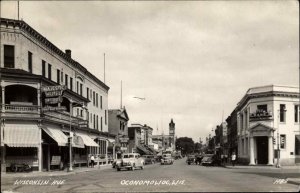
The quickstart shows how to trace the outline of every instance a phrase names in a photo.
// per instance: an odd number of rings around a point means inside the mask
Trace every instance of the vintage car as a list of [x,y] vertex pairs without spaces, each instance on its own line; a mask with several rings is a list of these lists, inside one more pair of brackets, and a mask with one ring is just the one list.
[[117,163],[116,164],[117,171],[120,171],[121,169],[134,170],[137,168],[143,169],[144,167],[144,159],[139,155],[141,154],[135,153],[126,153],[122,155],[122,157],[121,162]]
[[196,164],[197,165],[201,165],[202,159],[203,159],[203,155],[196,155],[195,165]]
[[196,158],[196,156],[194,155],[188,155],[187,158],[186,162],[188,165],[193,164],[195,164]]
[[171,155],[172,154],[163,154],[161,160],[161,165],[169,164],[173,164],[174,160]]
[[205,154],[202,159],[201,164],[204,166],[219,166],[221,162],[220,161],[217,157],[216,155],[212,154]]
[[114,159],[112,163],[112,167],[115,168],[116,168],[116,165],[121,163],[121,159]]
[[147,164],[154,164],[156,161],[154,155],[144,155],[142,156],[144,159],[144,163]]

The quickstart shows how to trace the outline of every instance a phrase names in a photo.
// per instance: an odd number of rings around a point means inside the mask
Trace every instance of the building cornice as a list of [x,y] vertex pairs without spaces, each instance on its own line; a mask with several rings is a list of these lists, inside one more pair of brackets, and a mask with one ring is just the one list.
[[63,59],[77,69],[81,71],[81,72],[89,77],[98,84],[102,86],[105,90],[109,91],[109,87],[95,76],[91,73],[84,67],[81,64],[74,60],[70,57],[64,52],[57,47],[46,38],[30,26],[25,22],[21,20],[16,20],[4,18],[0,18],[0,22],[1,26],[5,25],[7,29],[9,25],[15,29],[18,29],[29,35],[33,38],[34,38]]

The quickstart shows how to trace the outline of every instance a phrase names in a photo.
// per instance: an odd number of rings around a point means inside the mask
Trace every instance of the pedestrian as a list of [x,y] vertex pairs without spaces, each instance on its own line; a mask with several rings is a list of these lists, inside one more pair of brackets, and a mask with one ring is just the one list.
[[233,166],[235,166],[236,159],[236,155],[234,151],[231,156],[231,161]]
[[95,168],[94,167],[95,159],[93,154],[92,153],[90,160],[91,158],[91,167]]
[[221,163],[223,166],[224,162],[224,156],[225,155],[221,154]]

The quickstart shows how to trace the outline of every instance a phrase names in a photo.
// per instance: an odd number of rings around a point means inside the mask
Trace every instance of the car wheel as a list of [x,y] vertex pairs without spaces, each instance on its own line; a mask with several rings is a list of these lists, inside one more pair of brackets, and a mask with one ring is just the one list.
[[141,170],[145,169],[143,168],[145,167],[141,166]]
[[120,168],[117,168],[117,171],[120,171]]
[[190,162],[188,162],[188,165],[190,165]]

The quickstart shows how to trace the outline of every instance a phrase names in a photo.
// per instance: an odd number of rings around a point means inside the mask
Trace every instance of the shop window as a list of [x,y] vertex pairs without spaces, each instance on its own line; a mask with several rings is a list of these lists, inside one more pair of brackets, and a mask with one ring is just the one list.
[[14,68],[15,66],[15,51],[14,46],[10,45],[4,45],[4,67],[7,68]]
[[37,148],[29,147],[24,148],[22,147],[16,147],[18,148],[12,147],[7,147],[6,152],[6,156],[19,156],[17,157],[24,156],[33,156],[37,155]]

